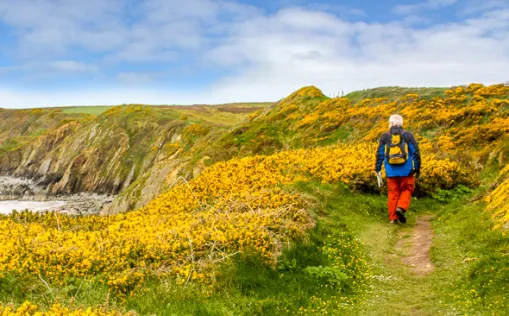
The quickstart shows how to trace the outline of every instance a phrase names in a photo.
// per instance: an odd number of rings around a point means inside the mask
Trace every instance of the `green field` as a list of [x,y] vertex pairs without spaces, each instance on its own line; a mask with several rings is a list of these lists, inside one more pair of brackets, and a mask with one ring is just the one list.
[[85,114],[99,115],[111,108],[111,106],[77,106],[75,107],[68,107],[62,108],[62,112],[64,113]]
[[[237,103],[214,105],[175,105],[171,106],[165,105],[158,105],[152,106],[158,108],[170,108],[178,111],[185,115],[189,115],[195,118],[220,125],[233,125],[241,122],[251,113],[259,109],[265,108],[273,104],[269,102],[255,102],[253,103]],[[114,106],[75,106],[73,107],[62,107],[62,113],[71,114],[89,114],[98,116]]]

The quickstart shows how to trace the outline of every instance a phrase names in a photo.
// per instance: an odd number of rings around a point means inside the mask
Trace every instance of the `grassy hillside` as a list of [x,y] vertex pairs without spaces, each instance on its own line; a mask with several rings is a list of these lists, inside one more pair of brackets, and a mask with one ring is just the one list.
[[[243,121],[250,113],[268,106],[273,103],[261,102],[259,103],[237,103],[217,105],[203,105],[181,106],[168,106],[164,105],[156,106],[149,106],[158,109],[172,109],[184,115],[191,116],[199,120],[204,120],[213,123],[223,125],[234,125]],[[88,114],[98,116],[112,108],[112,106],[77,106],[73,107],[52,108],[53,110],[68,114]]]
[[[227,126],[206,118],[213,110],[201,106],[183,117],[179,109],[136,106],[112,108],[90,121],[74,123],[104,133],[104,143],[94,140],[82,150],[91,157],[104,156],[122,142],[111,136],[111,131],[125,134],[128,146],[118,165],[124,175],[135,169],[136,180],[121,192],[122,204],[142,200],[153,185],[165,192],[135,211],[108,216],[71,217],[52,214],[16,213],[0,220],[2,242],[0,246],[0,301],[6,310],[30,311],[68,308],[79,313],[89,308],[106,313],[172,314],[183,315],[315,315],[320,314],[367,315],[504,314],[509,308],[507,293],[509,239],[506,234],[509,212],[505,202],[508,198],[509,124],[509,87],[498,85],[486,87],[477,84],[446,90],[442,97],[423,98],[415,94],[364,99],[358,102],[347,98],[328,99],[316,87],[306,87],[275,104],[255,110],[242,123]],[[372,171],[377,138],[387,129],[388,116],[399,112],[406,118],[405,127],[416,134],[423,156],[422,177],[417,181],[418,195],[410,209],[408,226],[388,225],[384,189],[378,191]],[[431,215],[432,246],[429,258],[435,269],[427,274],[417,275],[405,261],[415,240],[416,219]],[[178,132],[169,133],[161,127],[178,126]],[[70,148],[64,136],[61,149]],[[78,138],[90,139],[90,130]]]
[[83,114],[100,115],[112,107],[110,106],[78,106],[74,107],[67,107],[61,108],[62,112],[65,113],[74,113]]
[[40,136],[44,135],[48,132],[68,123],[87,120],[88,116],[84,115],[63,113],[59,110],[49,109],[38,109],[12,110],[0,109],[0,156],[30,143]]
[[382,98],[394,99],[409,94],[418,94],[420,98],[425,99],[430,99],[434,97],[445,97],[445,91],[449,89],[445,87],[430,87],[412,88],[392,86],[393,87],[381,87],[356,91],[350,93],[344,96],[354,102],[358,102],[365,99]]
[[208,105],[180,106],[173,106],[171,108],[191,118],[223,126],[234,126],[246,120],[252,113],[266,108],[273,103],[236,103],[234,104],[228,104],[212,106]]
[[507,113],[508,109],[507,92],[508,88],[502,85],[498,86],[484,87],[473,84],[468,87],[445,91],[445,97],[437,97],[427,100],[415,94],[408,94],[392,100],[386,98],[366,99],[356,103],[347,98],[327,98],[316,87],[306,87],[277,103],[268,110],[254,113],[248,121],[224,135],[220,139],[207,153],[213,161],[224,160],[236,156],[259,154],[269,154],[283,149],[322,146],[338,143],[363,142],[377,142],[381,134],[386,131],[389,116],[394,113],[401,113],[405,118],[405,127],[415,133],[424,147],[444,157],[448,157],[471,167],[473,175],[484,167],[488,159],[499,167],[507,162],[507,134],[508,128]]

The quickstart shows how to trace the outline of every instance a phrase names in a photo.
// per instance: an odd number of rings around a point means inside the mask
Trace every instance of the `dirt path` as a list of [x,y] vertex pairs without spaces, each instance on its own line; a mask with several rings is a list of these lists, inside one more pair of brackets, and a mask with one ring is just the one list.
[[429,215],[417,218],[415,226],[412,230],[410,237],[407,239],[408,233],[402,230],[399,234],[399,239],[395,246],[395,251],[400,254],[402,263],[409,267],[409,270],[413,273],[417,275],[423,276],[433,271],[434,270],[434,266],[430,259],[430,250],[431,248],[433,235],[431,225],[431,220],[433,216]]
[[356,309],[352,311],[351,315],[435,315],[443,312],[440,302],[440,295],[435,285],[436,280],[434,274],[435,267],[431,261],[430,252],[433,241],[433,232],[431,222],[433,215],[420,215],[409,223],[396,226],[390,226],[385,223],[374,225],[362,238],[371,250],[374,263],[374,281],[364,303]]

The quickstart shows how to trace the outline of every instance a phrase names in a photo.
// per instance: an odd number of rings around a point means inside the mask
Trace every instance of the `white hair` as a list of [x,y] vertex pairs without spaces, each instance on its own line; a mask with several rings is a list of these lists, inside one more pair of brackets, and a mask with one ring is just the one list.
[[401,115],[395,114],[393,115],[391,115],[389,119],[389,128],[391,128],[393,126],[398,126],[403,127],[403,118]]

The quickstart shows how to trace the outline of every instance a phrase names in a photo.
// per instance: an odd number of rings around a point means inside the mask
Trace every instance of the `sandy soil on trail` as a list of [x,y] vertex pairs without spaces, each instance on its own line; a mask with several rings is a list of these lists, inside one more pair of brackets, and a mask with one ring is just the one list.
[[432,243],[432,239],[433,235],[430,221],[433,216],[430,215],[417,218],[416,224],[411,233],[411,237],[404,238],[409,233],[402,231],[399,235],[399,239],[394,248],[399,252],[406,253],[401,257],[401,261],[410,268],[410,271],[417,275],[426,275],[434,270],[434,266],[430,259],[430,250]]

